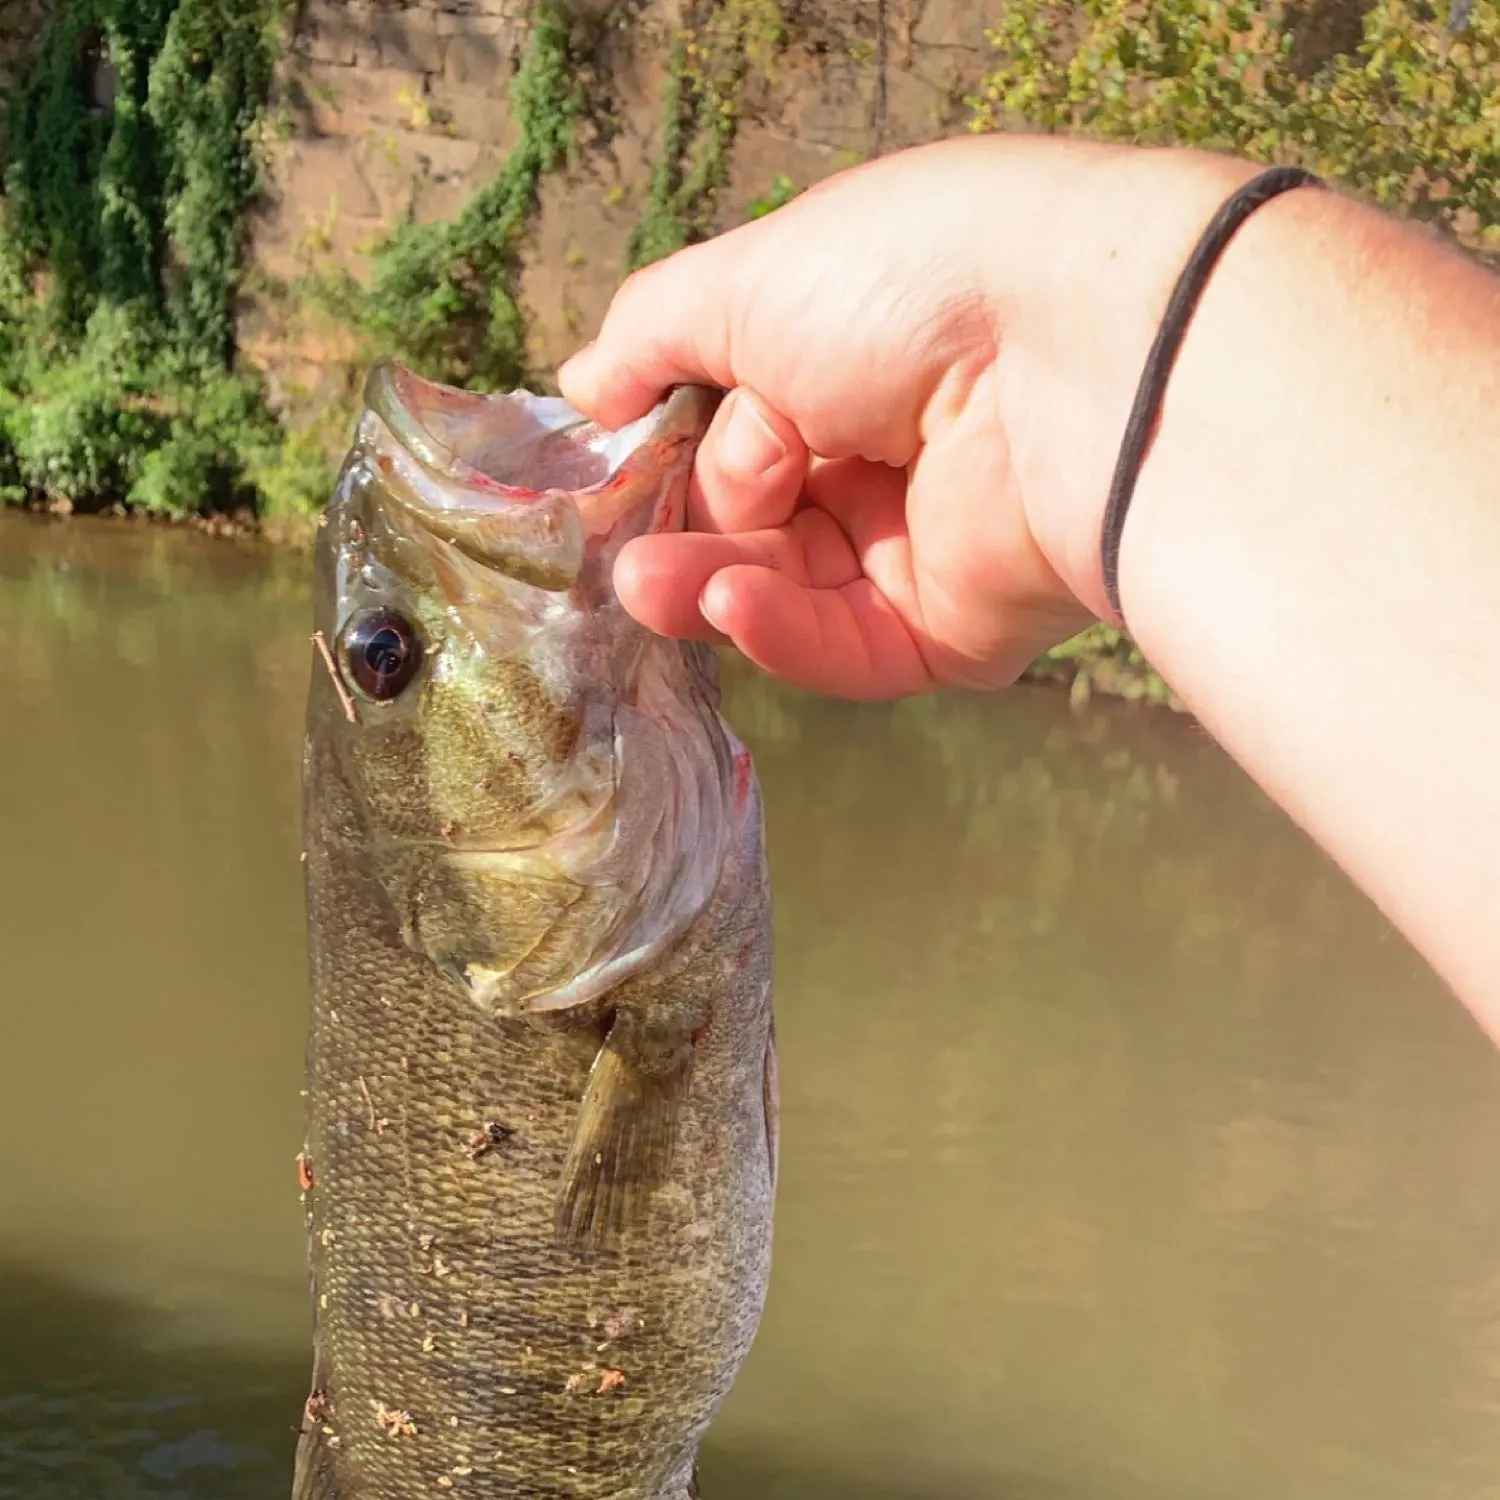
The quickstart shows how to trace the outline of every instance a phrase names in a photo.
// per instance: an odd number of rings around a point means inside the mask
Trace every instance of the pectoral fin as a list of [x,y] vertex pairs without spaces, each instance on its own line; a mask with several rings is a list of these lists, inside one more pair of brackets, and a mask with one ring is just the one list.
[[555,1218],[557,1242],[579,1252],[614,1248],[627,1228],[645,1217],[652,1192],[666,1180],[691,1072],[691,1041],[684,1036],[678,1046],[652,1048],[649,1054],[638,1051],[621,1019],[617,1020],[595,1059],[563,1171]]

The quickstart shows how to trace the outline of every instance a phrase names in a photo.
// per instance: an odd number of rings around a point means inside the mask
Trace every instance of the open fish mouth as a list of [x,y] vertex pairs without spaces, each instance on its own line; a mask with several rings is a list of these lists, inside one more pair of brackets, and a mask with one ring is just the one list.
[[563,591],[576,584],[591,553],[614,553],[628,536],[682,528],[685,487],[657,482],[679,446],[701,441],[721,394],[699,386],[677,386],[645,416],[615,431],[586,418],[565,400],[520,390],[495,396],[469,392],[423,379],[399,362],[383,359],[371,370],[365,385],[365,406],[350,458],[375,470],[388,496],[427,532],[484,566],[546,590]]

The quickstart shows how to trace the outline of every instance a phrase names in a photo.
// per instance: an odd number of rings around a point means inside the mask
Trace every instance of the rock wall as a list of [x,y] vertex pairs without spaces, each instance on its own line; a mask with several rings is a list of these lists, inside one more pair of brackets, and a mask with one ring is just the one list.
[[[268,195],[252,226],[251,264],[271,280],[334,261],[362,273],[372,244],[396,222],[448,217],[496,168],[514,137],[507,94],[526,34],[528,0],[305,0],[286,40],[277,88],[281,140],[273,147]],[[1004,0],[782,0],[783,40],[773,59],[747,81],[727,186],[716,202],[719,228],[733,224],[783,174],[799,188],[873,153],[959,131],[987,57],[986,29],[997,21]],[[662,101],[672,40],[682,21],[676,0],[639,0],[634,4],[573,0],[601,29],[596,52],[597,82],[577,167],[546,179],[522,274],[520,300],[529,320],[529,364],[544,374],[594,329],[622,275],[628,237],[642,212],[662,128]],[[242,319],[242,347],[278,387],[314,389],[347,352],[336,337],[267,295],[252,293]]]

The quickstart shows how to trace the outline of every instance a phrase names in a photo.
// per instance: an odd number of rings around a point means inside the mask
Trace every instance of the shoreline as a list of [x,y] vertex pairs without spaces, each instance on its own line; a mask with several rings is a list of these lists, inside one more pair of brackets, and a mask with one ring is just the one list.
[[[1188,711],[1125,635],[1111,627],[1097,623],[1048,653],[1028,669],[1020,680],[1066,690],[1074,707],[1081,708],[1095,695],[1181,714]],[[71,505],[55,502],[0,505],[0,511],[28,517],[38,524],[67,525],[75,521],[102,522],[127,528],[152,528],[195,532],[216,541],[267,547],[284,555],[310,554],[318,520],[314,516],[268,521],[249,512],[168,515],[115,504],[75,511]]]

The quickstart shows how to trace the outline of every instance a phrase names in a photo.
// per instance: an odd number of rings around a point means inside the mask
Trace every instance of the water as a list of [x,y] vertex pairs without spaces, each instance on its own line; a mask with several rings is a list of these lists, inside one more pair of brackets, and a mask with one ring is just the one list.
[[[706,1500],[1366,1500],[1500,1497],[1500,1060],[1406,945],[1187,722],[1106,704],[1077,715],[1050,689],[871,709],[815,701],[736,675],[728,705],[760,758],[777,895],[784,1135],[776,1269],[763,1334],[705,1452]],[[307,585],[300,561],[159,527],[0,517],[0,769],[0,1500],[272,1500],[285,1494],[308,1365],[307,1304],[296,1183],[304,988],[295,778],[307,658]]]

